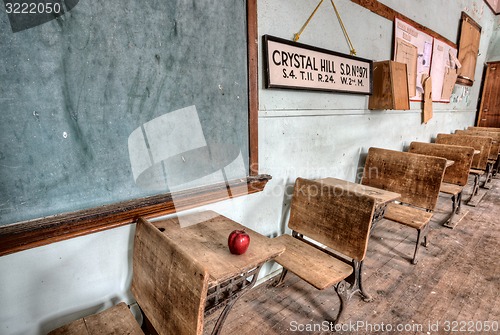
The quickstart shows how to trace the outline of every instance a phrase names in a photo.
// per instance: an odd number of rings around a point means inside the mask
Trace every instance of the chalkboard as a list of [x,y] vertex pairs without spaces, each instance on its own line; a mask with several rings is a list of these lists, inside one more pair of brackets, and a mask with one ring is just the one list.
[[[31,21],[21,14],[2,12],[0,18],[0,225],[104,205],[170,191],[171,183],[155,183],[153,178],[165,178],[166,174],[182,176],[176,187],[211,173],[239,157],[248,172],[248,89],[246,1],[219,1],[211,0],[181,1],[146,0],[72,1],[59,2],[65,12]],[[174,151],[159,163],[152,160],[154,139],[168,141],[165,145]],[[207,167],[205,155],[217,163]],[[156,148],[165,149],[162,143],[157,141]]]

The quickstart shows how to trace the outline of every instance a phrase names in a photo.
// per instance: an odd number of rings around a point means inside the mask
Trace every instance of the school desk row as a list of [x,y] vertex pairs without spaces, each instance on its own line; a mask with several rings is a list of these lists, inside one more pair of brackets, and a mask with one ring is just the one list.
[[[145,321],[142,330],[124,302],[100,313],[79,319],[52,331],[49,335],[66,334],[143,334],[144,329],[162,334],[203,334],[204,316],[222,310],[211,334],[219,334],[225,319],[237,299],[254,285],[263,264],[273,259],[284,268],[275,285],[279,287],[284,281],[287,272],[291,271],[317,289],[326,289],[333,286],[341,301],[336,321],[341,320],[348,301],[358,291],[367,302],[373,300],[363,285],[362,270],[370,235],[375,224],[383,218],[416,229],[417,233],[415,249],[411,260],[414,265],[418,260],[420,244],[426,244],[429,226],[440,192],[451,194],[453,211],[443,223],[453,228],[453,217],[460,212],[463,191],[470,173],[475,177],[469,202],[476,196],[478,187],[489,187],[498,167],[500,129],[471,129],[453,134],[438,134],[435,143],[411,142],[408,152],[403,152],[373,147],[369,149],[360,185],[333,177],[314,180],[299,178],[295,181],[288,226],[292,233],[270,239],[215,212],[204,212],[152,222],[142,218],[137,221],[133,252],[133,270],[131,290],[140,308]],[[229,232],[243,229],[250,235],[250,248],[242,255],[232,255],[226,245]]]

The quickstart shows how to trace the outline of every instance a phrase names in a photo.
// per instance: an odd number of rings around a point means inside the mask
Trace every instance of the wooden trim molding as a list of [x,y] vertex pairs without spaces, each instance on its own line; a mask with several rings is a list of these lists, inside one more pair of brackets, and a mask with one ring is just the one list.
[[465,21],[472,25],[474,27],[480,32],[482,31],[482,27],[469,15],[465,12],[462,12],[461,15],[461,21]]
[[249,128],[249,163],[250,175],[258,175],[258,103],[258,42],[257,19],[257,0],[247,0],[247,22],[248,28],[247,32],[248,54],[248,88],[249,110],[248,126]]
[[[492,0],[485,0],[485,1],[488,6],[492,11],[495,15],[500,15],[500,2],[499,2]],[[494,7],[496,3],[496,8],[494,8]]]
[[457,48],[457,45],[441,35],[426,27],[418,23],[404,15],[385,5],[376,0],[350,0],[353,2],[371,11],[376,14],[381,16],[391,21],[393,21],[397,18],[402,20],[406,22],[421,31],[446,43],[454,48]]
[[[272,177],[268,175],[259,175],[233,181],[229,183],[222,183],[183,191],[173,194],[165,194],[147,197],[75,212],[61,214],[43,218],[26,221],[0,227],[0,256],[72,238],[102,231],[133,223],[140,217],[150,218],[165,215],[231,198],[237,197],[262,191],[267,183]],[[231,193],[229,193],[229,185],[231,185]],[[173,200],[175,196],[175,206]]]

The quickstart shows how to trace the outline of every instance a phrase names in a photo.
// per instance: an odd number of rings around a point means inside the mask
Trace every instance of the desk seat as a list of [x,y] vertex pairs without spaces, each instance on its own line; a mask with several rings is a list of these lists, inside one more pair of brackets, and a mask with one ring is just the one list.
[[469,171],[472,165],[474,153],[480,151],[468,146],[462,146],[447,144],[428,143],[418,142],[411,142],[409,152],[446,158],[448,160],[454,160],[453,166],[447,166],[439,191],[451,195],[452,209],[451,213],[441,222],[445,227],[454,228],[458,222],[454,220],[455,215],[460,213],[462,194],[464,186],[468,184]]
[[479,193],[478,192],[481,176],[486,175],[482,188],[486,186],[491,176],[491,165],[488,160],[492,146],[493,140],[491,137],[477,136],[472,133],[465,133],[458,130],[456,134],[437,134],[436,143],[441,144],[455,145],[462,146],[466,146],[474,148],[475,152],[479,152],[479,154],[474,155],[469,173],[474,176],[474,180],[473,189],[469,198],[466,203],[470,205],[477,202],[472,198]]
[[390,220],[403,224],[416,229],[420,229],[430,222],[433,213],[424,211],[424,210],[408,206],[392,203],[387,206],[384,218]]
[[441,183],[440,192],[448,194],[455,195],[455,196],[462,192],[463,188],[463,186],[443,182]]
[[92,335],[115,334],[144,335],[144,334],[126,304],[122,302],[100,313],[91,315],[77,320],[50,332],[48,335],[68,335],[72,334],[79,335]]
[[[283,266],[283,270],[275,286],[280,287],[288,271],[292,272],[302,279],[316,288],[322,290],[333,286],[341,302],[339,312],[333,324],[336,325],[341,320],[346,307],[353,294],[360,292],[366,300],[371,301],[370,295],[363,289],[362,280],[362,265],[365,258],[375,207],[375,197],[360,193],[360,185],[342,181],[336,182],[332,180],[325,182],[298,178],[295,182],[288,223],[288,228],[292,230],[292,236],[285,234],[275,238],[280,244],[286,246],[286,250],[274,259]],[[377,197],[383,194],[377,191]]]
[[[412,263],[416,265],[418,252],[422,239],[427,245],[427,234],[429,230],[429,223],[438,200],[441,185],[445,172],[447,159],[440,156],[435,156],[371,147],[368,152],[362,178],[362,184],[402,194],[399,199],[400,205],[392,203],[386,207],[384,218],[417,229],[417,239]],[[452,159],[455,163],[450,169],[460,165],[460,159]]]
[[470,174],[482,176],[485,174],[485,171],[483,170],[474,169],[470,169]]
[[[325,289],[347,278],[353,271],[353,266],[334,258],[322,251],[289,235],[281,235],[275,239],[286,246],[286,251],[275,259],[275,260],[285,268],[294,273],[299,277],[319,290]],[[314,266],[311,266],[311,261],[314,261]]]

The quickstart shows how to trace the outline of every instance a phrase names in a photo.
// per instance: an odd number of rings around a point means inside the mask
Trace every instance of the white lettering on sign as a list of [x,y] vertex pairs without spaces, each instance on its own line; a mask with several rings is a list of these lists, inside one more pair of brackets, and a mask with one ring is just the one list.
[[284,40],[266,35],[264,41],[267,52],[265,56],[266,60],[267,87],[292,88],[333,91],[341,91],[364,94],[371,94],[372,88],[372,61],[309,46]]

